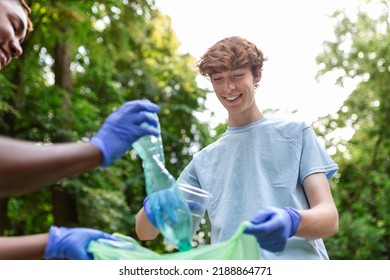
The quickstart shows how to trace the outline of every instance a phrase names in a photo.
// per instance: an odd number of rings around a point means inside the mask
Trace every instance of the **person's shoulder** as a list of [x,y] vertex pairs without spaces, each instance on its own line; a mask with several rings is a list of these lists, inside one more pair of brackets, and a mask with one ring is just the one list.
[[220,153],[219,152],[219,151],[221,147],[221,142],[226,135],[226,131],[225,133],[221,135],[222,136],[213,142],[202,148],[198,151],[194,153],[193,157],[198,159],[204,157],[205,155],[207,159],[210,154]]
[[303,130],[309,127],[311,127],[311,125],[306,122],[302,120],[296,119],[288,119],[268,117],[267,116],[265,124],[273,127],[277,129],[289,129],[287,130],[294,129]]

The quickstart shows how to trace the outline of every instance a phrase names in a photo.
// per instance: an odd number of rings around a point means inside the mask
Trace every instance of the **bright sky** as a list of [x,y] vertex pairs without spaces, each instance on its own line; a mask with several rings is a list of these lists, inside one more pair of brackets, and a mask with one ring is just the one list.
[[[318,84],[314,78],[319,68],[315,61],[315,57],[322,51],[322,42],[333,38],[333,28],[332,23],[328,16],[336,10],[348,7],[357,7],[357,0],[325,0],[321,1],[305,0],[161,0],[155,0],[157,6],[161,12],[171,17],[172,25],[181,44],[181,51],[189,53],[198,59],[208,48],[219,40],[229,36],[236,35],[243,37],[255,43],[269,59],[264,65],[263,78],[257,91],[256,102],[261,110],[270,109],[280,109],[280,117],[292,117],[287,113],[295,110],[299,111],[294,117],[311,123],[321,116],[336,112],[352,89],[343,89],[334,85],[334,80],[330,77],[323,79]],[[213,93],[208,96],[207,107],[216,113],[216,119],[212,120],[212,124],[225,120],[228,115]],[[211,88],[210,83],[204,78],[200,77],[197,84],[202,88]],[[209,119],[209,115],[203,115],[204,118]]]

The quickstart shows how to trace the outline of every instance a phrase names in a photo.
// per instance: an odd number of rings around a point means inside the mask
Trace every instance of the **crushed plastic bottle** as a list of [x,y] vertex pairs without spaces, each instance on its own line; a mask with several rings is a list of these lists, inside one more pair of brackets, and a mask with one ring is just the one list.
[[[146,135],[142,137],[133,144],[133,147],[143,160],[143,166],[146,184],[146,191],[150,201],[151,207],[157,226],[161,233],[167,240],[176,245],[179,251],[187,251],[192,249],[190,238],[192,227],[192,219],[190,210],[182,192],[177,186],[175,178],[169,172],[165,167],[162,141],[161,136]],[[169,214],[163,211],[165,209],[174,212],[177,221],[172,220]],[[152,114],[158,119],[157,115]],[[160,131],[160,124],[158,127]]]
[[[158,124],[158,130],[160,133],[159,137],[152,135],[146,135],[142,137],[135,142],[134,142],[132,146],[137,152],[143,161],[150,160],[153,155],[157,155],[159,159],[164,165],[165,167],[165,162],[161,133],[161,129],[157,114],[147,113],[145,111],[145,114],[153,115],[157,120]],[[149,124],[145,123],[141,124],[144,126],[149,126]]]

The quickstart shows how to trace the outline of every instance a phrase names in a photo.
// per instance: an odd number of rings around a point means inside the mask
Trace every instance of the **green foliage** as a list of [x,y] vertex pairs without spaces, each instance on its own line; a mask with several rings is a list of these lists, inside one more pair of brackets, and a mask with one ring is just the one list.
[[[31,1],[34,31],[29,33],[23,44],[25,54],[0,73],[0,128],[1,134],[37,142],[52,143],[66,140],[87,141],[99,128],[110,113],[128,100],[147,98],[161,106],[159,115],[168,170],[177,178],[192,156],[191,147],[201,147],[210,142],[207,124],[200,123],[192,112],[202,111],[206,92],[198,88],[196,82],[195,60],[190,55],[178,53],[179,43],[172,30],[170,20],[156,9],[153,1],[140,0],[126,1],[117,0],[101,1],[46,1]],[[97,228],[109,232],[118,232],[135,237],[134,216],[142,206],[145,195],[144,177],[140,160],[134,151],[130,152],[107,169],[97,169],[63,181],[36,192],[10,198],[7,215],[11,222],[10,226],[0,230],[5,235],[45,232],[58,218],[53,211],[52,192],[64,191],[77,201],[77,226]],[[62,66],[55,59],[55,49],[57,45],[65,46],[71,54],[71,89],[66,89],[58,82],[60,77],[55,77],[55,67]],[[161,236],[155,241],[145,242],[144,244],[161,252],[165,250]],[[70,103],[70,112],[64,110],[64,100]],[[64,125],[70,118],[70,127]]]
[[8,205],[8,217],[10,221],[10,226],[5,231],[5,235],[17,235],[32,234],[46,232],[53,223],[52,206],[50,202],[50,193],[48,189],[44,189],[28,195],[24,195],[10,198]]
[[[324,52],[318,56],[317,60],[323,67],[319,74],[322,75],[331,71],[339,74],[337,81],[341,86],[353,79],[357,84],[356,89],[352,92],[336,115],[323,118],[316,123],[316,127],[326,140],[328,145],[335,151],[334,157],[340,168],[340,174],[333,188],[333,193],[340,213],[340,230],[336,237],[326,240],[331,257],[337,259],[390,259],[390,219],[388,214],[390,210],[390,131],[388,127],[390,120],[390,66],[389,62],[390,52],[390,22],[389,11],[390,7],[388,1],[367,1],[366,5],[362,4],[356,19],[352,20],[345,13],[337,12],[332,16],[336,21],[335,35],[337,39],[333,42],[324,42]],[[376,7],[376,11],[380,12],[378,17],[369,16],[367,7]],[[345,132],[353,132],[353,137],[345,137]]]

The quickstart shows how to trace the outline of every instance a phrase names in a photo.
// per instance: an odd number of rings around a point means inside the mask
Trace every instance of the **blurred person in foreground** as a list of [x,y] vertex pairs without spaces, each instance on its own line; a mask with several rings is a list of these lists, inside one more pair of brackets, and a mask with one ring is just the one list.
[[[117,159],[123,156],[139,138],[147,134],[158,135],[157,120],[144,112],[157,113],[160,108],[148,100],[134,100],[124,104],[107,118],[101,128],[89,143],[68,143],[48,145],[37,145],[36,143],[0,136],[0,197],[32,191],[64,178],[76,175],[97,167],[106,167],[110,165]],[[48,233],[24,236],[6,237],[0,237],[0,259],[93,259],[86,251],[89,242],[100,238],[115,239],[112,235],[95,229],[83,228],[71,228],[52,226]],[[18,58],[22,53],[21,43],[25,38],[27,31],[32,31],[33,27],[29,17],[30,7],[22,0],[0,0],[0,69],[6,67],[14,58]],[[152,126],[144,127],[140,125],[146,121]]]

